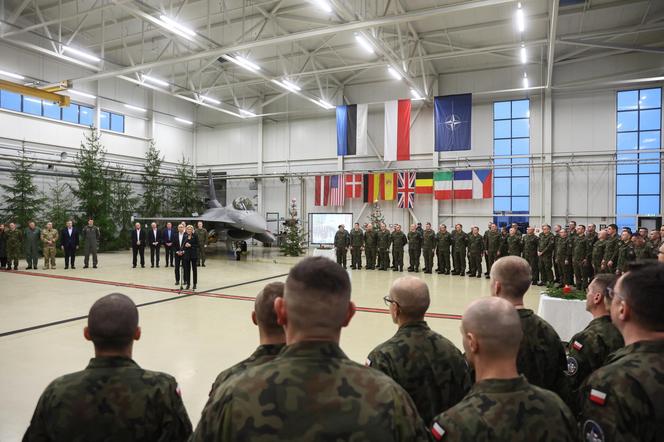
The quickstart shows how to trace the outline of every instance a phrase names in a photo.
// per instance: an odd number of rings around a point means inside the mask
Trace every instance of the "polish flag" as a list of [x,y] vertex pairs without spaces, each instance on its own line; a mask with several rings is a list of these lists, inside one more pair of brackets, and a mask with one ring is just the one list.
[[330,176],[315,176],[315,206],[325,206],[329,205],[330,189]]
[[411,103],[410,99],[386,102],[384,106],[385,111],[384,116],[384,161],[395,161],[410,160],[410,125]]
[[441,440],[442,438],[445,434],[446,433],[444,429],[436,422],[434,422],[433,427],[432,425],[431,432],[432,434],[436,440]]
[[575,340],[573,343],[572,347],[576,350],[579,351],[583,348],[583,344]]
[[599,405],[604,405],[606,400],[607,394],[598,390],[594,389],[591,389],[590,395],[589,397],[590,401],[591,401]]

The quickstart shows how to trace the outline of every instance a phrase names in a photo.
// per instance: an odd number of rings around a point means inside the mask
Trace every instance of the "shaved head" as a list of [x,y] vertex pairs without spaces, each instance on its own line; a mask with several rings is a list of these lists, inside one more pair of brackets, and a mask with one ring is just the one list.
[[507,256],[497,260],[491,268],[490,275],[490,282],[492,295],[504,298],[511,302],[521,300],[529,288],[531,283],[531,270],[530,266],[526,260],[517,256]]
[[112,293],[101,298],[94,303],[89,312],[88,319],[88,330],[90,337],[94,344],[96,349],[103,350],[122,350],[131,344],[138,327],[138,311],[134,303],[130,298],[123,294],[117,293]]
[[327,334],[337,332],[345,325],[350,304],[351,286],[348,274],[340,265],[325,257],[310,257],[302,260],[290,270],[286,281],[283,299],[287,315],[288,325],[294,330],[311,334]]
[[470,334],[474,335],[479,347],[478,353],[488,357],[499,358],[516,358],[523,335],[520,319],[515,308],[506,300],[494,297],[479,299],[471,303],[463,315],[462,324],[462,331],[464,335]]
[[283,333],[283,328],[278,324],[276,314],[274,308],[274,299],[283,297],[285,283],[279,282],[273,282],[266,285],[257,296],[255,300],[254,309],[257,325],[269,333]]
[[430,304],[430,299],[429,290],[425,282],[418,278],[410,276],[405,276],[395,280],[390,289],[390,297],[397,302],[402,316],[406,319],[411,320],[422,320]]

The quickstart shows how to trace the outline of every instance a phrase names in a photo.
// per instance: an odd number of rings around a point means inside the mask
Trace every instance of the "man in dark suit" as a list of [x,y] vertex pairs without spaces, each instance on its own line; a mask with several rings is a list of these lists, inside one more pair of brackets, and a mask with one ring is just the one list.
[[61,248],[64,252],[65,258],[65,269],[68,269],[70,264],[72,269],[75,269],[75,253],[79,246],[79,231],[73,226],[73,222],[71,220],[66,222],[66,226],[60,233]]
[[[187,238],[185,231],[185,225],[181,223],[178,226],[178,231],[174,237],[175,265],[175,286],[180,285],[180,276],[181,278],[180,269],[184,264],[185,246],[185,242]],[[183,274],[183,280],[186,280],[186,278]]]
[[162,232],[161,242],[164,246],[165,249],[166,267],[173,266],[175,243],[175,239],[176,231],[172,227],[172,223],[168,222]]
[[144,254],[145,244],[147,241],[147,236],[146,232],[141,229],[141,223],[135,223],[135,228],[132,232],[131,239],[133,259],[133,268],[136,268],[137,262],[137,256],[140,252],[140,259],[141,267],[144,268],[145,266],[145,261]]
[[153,269],[155,266],[155,257],[156,259],[156,267],[159,268],[160,256],[161,238],[161,234],[157,227],[157,223],[153,222],[151,224],[151,228],[148,233],[148,240],[150,248],[150,252],[151,266]]

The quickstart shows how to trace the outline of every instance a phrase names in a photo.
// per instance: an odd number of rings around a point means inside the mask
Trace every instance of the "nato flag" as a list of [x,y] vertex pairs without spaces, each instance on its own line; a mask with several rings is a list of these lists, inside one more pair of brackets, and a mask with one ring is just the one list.
[[435,151],[446,151],[471,150],[471,125],[472,103],[472,94],[462,94],[447,96],[435,97],[434,101]]

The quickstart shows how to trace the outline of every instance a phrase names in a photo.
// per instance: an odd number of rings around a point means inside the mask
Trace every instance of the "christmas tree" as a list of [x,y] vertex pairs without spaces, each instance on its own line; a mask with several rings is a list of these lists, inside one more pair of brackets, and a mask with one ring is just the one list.
[[37,186],[33,183],[33,177],[31,173],[33,162],[29,160],[26,153],[24,144],[20,152],[20,159],[11,163],[13,169],[10,173],[13,183],[9,185],[0,185],[4,191],[6,204],[5,210],[9,215],[11,220],[17,223],[21,228],[25,228],[30,220],[34,220],[39,213],[46,199],[40,196]]
[[170,202],[173,215],[189,217],[195,212],[198,212],[202,207],[201,200],[198,193],[198,188],[193,170],[193,166],[187,161],[183,155],[181,160],[178,164],[176,170],[176,176],[174,182],[174,189],[169,193],[171,197]]
[[290,218],[284,221],[283,226],[284,224],[285,239],[280,248],[284,256],[299,256],[304,253],[304,249],[302,245],[306,240],[306,235],[302,231],[302,227],[297,215],[298,215],[295,198],[291,199]]
[[374,230],[380,229],[380,225],[385,222],[380,205],[378,203],[374,203],[372,209],[371,213],[369,215],[369,221],[373,226]]
[[50,186],[49,193],[44,195],[47,202],[47,208],[45,214],[45,221],[53,223],[54,228],[59,229],[65,226],[66,222],[72,218],[75,205],[75,201],[71,194],[69,186],[56,176],[54,184]]
[[155,141],[151,139],[145,156],[144,173],[142,177],[142,181],[144,192],[141,199],[143,202],[143,215],[149,217],[162,215],[162,204],[164,200],[164,191],[165,179],[161,173],[161,166],[164,160],[159,150],[156,146]]

